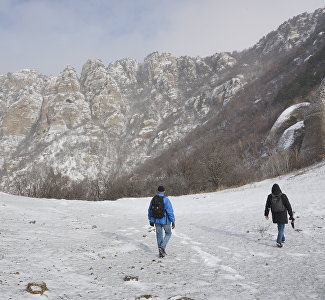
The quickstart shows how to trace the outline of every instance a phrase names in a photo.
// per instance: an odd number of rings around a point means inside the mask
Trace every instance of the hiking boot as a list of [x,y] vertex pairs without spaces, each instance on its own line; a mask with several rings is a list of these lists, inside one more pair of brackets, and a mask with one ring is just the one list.
[[166,256],[167,254],[164,248],[160,248],[163,254]]
[[281,248],[283,246],[282,243],[276,243],[277,247]]
[[159,252],[159,257],[161,258],[165,257],[166,254],[163,248],[158,248]]

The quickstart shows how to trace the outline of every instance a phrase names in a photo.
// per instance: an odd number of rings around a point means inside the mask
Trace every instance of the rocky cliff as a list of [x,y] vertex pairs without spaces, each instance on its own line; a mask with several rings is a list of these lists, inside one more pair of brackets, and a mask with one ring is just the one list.
[[[156,157],[176,142],[221,113],[230,102],[251,83],[264,74],[270,64],[270,58],[298,49],[308,40],[313,39],[313,43],[291,63],[297,66],[304,65],[312,55],[318,51],[325,36],[324,30],[325,9],[320,9],[312,14],[303,14],[284,23],[275,31],[263,38],[253,47],[240,53],[217,53],[208,57],[175,57],[170,54],[155,52],[149,55],[141,63],[131,59],[123,59],[106,66],[99,60],[89,60],[85,63],[79,76],[71,65],[56,77],[48,77],[31,70],[25,70],[0,76],[0,160],[2,189],[11,190],[14,180],[27,174],[42,174],[50,168],[76,181],[87,178],[95,180],[98,176],[115,177],[126,172],[130,172],[149,158]],[[261,95],[257,93],[254,97],[254,103],[267,101],[268,94]],[[272,129],[270,134],[276,133],[279,138],[286,128]],[[263,65],[267,57],[269,65]]]

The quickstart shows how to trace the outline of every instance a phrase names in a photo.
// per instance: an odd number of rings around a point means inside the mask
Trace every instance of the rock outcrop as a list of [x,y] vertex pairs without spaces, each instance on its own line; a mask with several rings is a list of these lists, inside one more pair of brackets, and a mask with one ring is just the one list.
[[301,155],[305,157],[313,157],[317,156],[320,160],[325,157],[325,79],[323,79],[317,95],[311,105],[306,117],[305,122],[305,137],[302,144],[301,151]]
[[269,134],[268,139],[269,140],[276,139],[283,134],[285,130],[287,130],[290,126],[294,126],[297,122],[303,121],[306,117],[306,114],[311,103],[307,102],[303,102],[291,106],[284,110],[278,118],[272,127]]

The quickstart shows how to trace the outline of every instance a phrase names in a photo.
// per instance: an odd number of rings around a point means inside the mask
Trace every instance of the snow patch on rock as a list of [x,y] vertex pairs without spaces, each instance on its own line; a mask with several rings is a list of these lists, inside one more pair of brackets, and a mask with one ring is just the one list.
[[287,121],[288,121],[293,114],[295,112],[299,109],[303,107],[307,107],[311,104],[308,102],[301,102],[303,103],[296,104],[289,107],[283,111],[276,121],[272,127],[270,131],[270,135],[272,135]]
[[222,101],[223,105],[226,105],[238,91],[240,91],[246,83],[242,74],[240,74],[235,77],[227,81],[223,84],[218,86],[213,89],[209,96],[211,99],[215,99],[218,101]]
[[295,143],[298,138],[301,138],[303,129],[304,129],[304,121],[300,121],[286,129],[280,139],[278,143],[278,148],[281,150],[286,150],[291,148]]

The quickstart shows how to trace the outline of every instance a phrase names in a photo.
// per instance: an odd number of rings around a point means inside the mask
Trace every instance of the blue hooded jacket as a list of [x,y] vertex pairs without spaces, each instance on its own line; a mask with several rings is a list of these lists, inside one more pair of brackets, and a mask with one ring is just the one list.
[[152,213],[151,209],[152,205],[152,200],[150,203],[148,210],[148,218],[151,223],[167,224],[168,225],[172,223],[170,222],[175,222],[175,219],[172,205],[168,197],[165,197],[163,193],[157,193],[156,195],[164,197],[163,199],[164,201],[165,212],[164,213],[164,217],[160,219],[155,219],[157,218],[152,217]]

